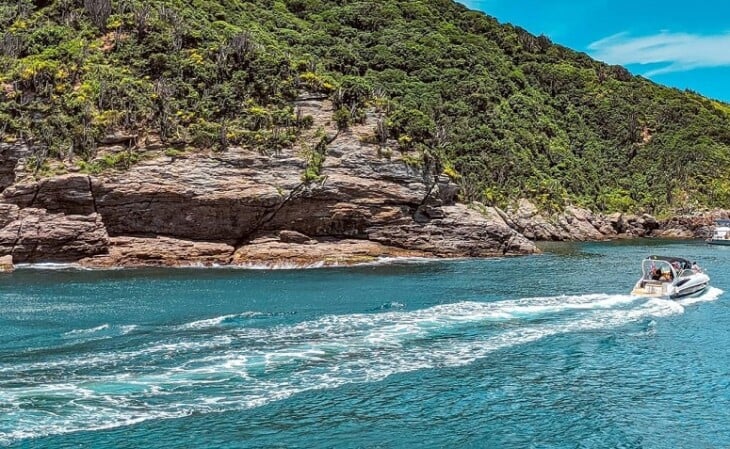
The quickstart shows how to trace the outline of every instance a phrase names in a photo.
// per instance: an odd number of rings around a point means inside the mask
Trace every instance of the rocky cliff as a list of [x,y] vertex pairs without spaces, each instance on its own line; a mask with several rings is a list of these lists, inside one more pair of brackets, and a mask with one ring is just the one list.
[[[23,164],[29,152],[23,145],[0,145],[0,256],[11,256],[15,263],[52,261],[77,262],[90,267],[131,266],[226,265],[310,266],[361,263],[384,257],[484,257],[538,253],[534,240],[585,240],[645,236],[689,237],[706,233],[712,218],[727,216],[719,213],[698,218],[677,218],[662,224],[650,216],[602,215],[571,206],[558,214],[546,215],[525,199],[506,211],[477,204],[469,206],[456,202],[458,188],[448,176],[438,175],[399,152],[394,141],[383,146],[370,143],[377,118],[370,114],[364,124],[339,132],[331,125],[332,106],[327,100],[303,100],[297,108],[314,118],[315,129],[323,130],[329,136],[317,178],[304,181],[312,150],[306,143],[316,141],[313,132],[302,137],[300,145],[271,155],[241,147],[219,152],[166,155],[156,146],[136,149],[147,156],[125,171],[110,170],[98,175],[75,172],[39,178],[30,175]],[[102,151],[113,152],[125,149],[111,147]]]
[[505,223],[533,241],[589,241],[648,237],[678,239],[707,238],[711,235],[715,220],[730,218],[730,211],[721,209],[678,213],[668,218],[660,220],[648,214],[630,214],[616,213],[605,215],[577,207],[569,206],[559,213],[547,214],[538,210],[532,203],[523,199],[516,205],[504,211],[498,210]]
[[410,163],[393,148],[366,143],[374,128],[373,115],[363,124],[338,133],[330,124],[331,103],[320,100],[301,101],[298,107],[315,118],[315,125],[330,135],[318,178],[303,181],[311,151],[305,144],[273,154],[235,147],[223,152],[167,155],[151,148],[144,159],[125,171],[108,171],[98,175],[71,173],[37,179],[27,175],[23,166],[23,146],[3,146],[0,212],[0,256],[11,255],[16,263],[48,261],[79,262],[87,266],[122,266],[216,264],[282,264],[296,266],[319,264],[345,264],[371,261],[381,257],[481,257],[537,253],[535,245],[500,219],[496,209],[476,209],[456,202],[457,186],[446,176],[432,174],[421,165]]

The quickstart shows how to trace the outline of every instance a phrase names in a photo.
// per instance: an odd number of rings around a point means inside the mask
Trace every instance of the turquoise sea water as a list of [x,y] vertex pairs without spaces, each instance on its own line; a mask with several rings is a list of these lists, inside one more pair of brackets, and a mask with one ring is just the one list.
[[[291,271],[221,270],[123,270],[102,272],[24,269],[0,277],[0,446],[36,448],[220,448],[299,447],[304,448],[407,447],[582,448],[730,448],[730,305],[722,291],[730,291],[730,248],[711,247],[699,242],[640,241],[636,242],[551,245],[542,256],[506,259],[396,264],[352,268]],[[638,276],[640,259],[652,253],[684,256],[700,262],[712,277],[712,288],[701,297],[676,301],[632,298],[627,294]]]

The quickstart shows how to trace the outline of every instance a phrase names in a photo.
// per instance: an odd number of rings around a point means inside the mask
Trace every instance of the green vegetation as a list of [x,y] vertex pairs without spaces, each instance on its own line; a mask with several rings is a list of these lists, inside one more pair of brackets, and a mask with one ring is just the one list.
[[[39,168],[49,159],[86,161],[88,171],[127,167],[137,158],[132,149],[124,161],[93,161],[98,143],[107,133],[154,134],[170,146],[224,150],[236,144],[270,152],[292,145],[302,129],[312,126],[312,117],[300,117],[292,102],[301,91],[329,95],[336,107],[335,122],[341,130],[364,120],[367,109],[377,109],[387,117],[374,130],[377,140],[394,139],[412,163],[425,156],[462,185],[463,199],[501,205],[527,195],[544,208],[555,209],[571,202],[598,210],[644,210],[657,213],[673,208],[725,205],[730,199],[730,105],[706,99],[695,93],[666,88],[562,47],[447,0],[380,0],[342,2],[333,0],[22,0],[0,3],[0,138],[31,143]],[[318,179],[323,154],[313,150],[304,179]]]
[[140,159],[140,155],[132,151],[122,151],[120,152],[106,155],[102,158],[96,159],[90,162],[82,161],[80,163],[80,168],[82,172],[96,174],[100,173],[108,169],[127,169]]
[[321,128],[317,133],[319,140],[313,149],[306,150],[304,156],[307,163],[305,170],[302,176],[302,180],[306,183],[320,181],[322,178],[321,172],[326,156],[327,147],[329,138]]

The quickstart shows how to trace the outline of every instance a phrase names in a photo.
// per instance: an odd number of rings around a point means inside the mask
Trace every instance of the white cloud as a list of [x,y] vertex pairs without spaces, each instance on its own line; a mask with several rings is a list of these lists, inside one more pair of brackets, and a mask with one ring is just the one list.
[[595,58],[611,64],[627,65],[632,64],[663,64],[663,66],[645,73],[646,77],[674,72],[688,71],[693,69],[726,66],[730,66],[730,33],[718,35],[698,35],[683,33],[672,33],[664,31],[653,36],[633,37],[626,33],[617,34],[595,42],[589,45],[590,54]]

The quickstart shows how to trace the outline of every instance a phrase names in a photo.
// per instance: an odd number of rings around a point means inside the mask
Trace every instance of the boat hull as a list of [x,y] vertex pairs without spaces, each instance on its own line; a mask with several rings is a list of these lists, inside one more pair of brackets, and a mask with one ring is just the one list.
[[655,282],[639,281],[631,292],[632,295],[650,298],[655,298],[676,299],[701,293],[709,287],[709,277],[703,274],[698,274],[694,279],[686,280],[679,284]]
[[707,284],[703,284],[676,291],[670,292],[663,289],[659,289],[655,290],[643,288],[636,288],[632,290],[631,295],[636,296],[651,298],[677,299],[701,293],[707,289],[709,285]]
[[730,239],[707,239],[706,241],[708,244],[726,246],[730,246]]
[[686,289],[682,289],[669,296],[671,300],[672,299],[676,299],[701,293],[709,286],[709,283],[706,283],[687,287]]

